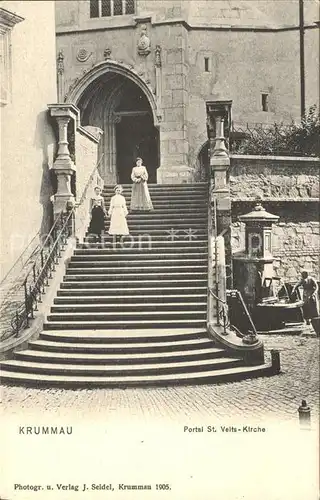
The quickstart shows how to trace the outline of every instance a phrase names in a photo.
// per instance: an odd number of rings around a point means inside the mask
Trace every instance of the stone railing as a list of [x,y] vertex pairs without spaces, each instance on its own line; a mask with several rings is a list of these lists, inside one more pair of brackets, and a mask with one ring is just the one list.
[[52,104],[48,106],[51,116],[54,117],[58,125],[58,148],[57,155],[52,168],[57,178],[57,190],[53,197],[54,217],[62,211],[75,205],[81,195],[94,167],[97,163],[99,142],[103,131],[96,127],[82,127],[80,123],[80,113],[78,108],[71,104],[60,103],[58,104]]
[[[99,166],[102,159],[97,163],[98,146],[101,134],[100,128],[92,127],[80,127],[78,110],[74,105],[55,104],[49,106],[50,113],[56,119],[58,126],[58,150],[53,169],[57,177],[57,191],[53,197],[54,223],[48,235],[41,240],[39,233],[31,242],[1,284],[1,301],[0,305],[1,319],[1,329],[0,340],[4,341],[14,335],[17,336],[26,327],[41,303],[48,283],[55,268],[59,265],[60,255],[70,236],[74,236],[78,241],[82,241],[88,226],[90,217],[90,199],[96,184],[103,188],[103,182],[99,174]],[[68,251],[72,252],[70,243]]]
[[31,321],[35,319],[36,313],[39,309],[39,305],[43,303],[48,292],[47,288],[57,270],[64,271],[66,256],[65,251],[68,250],[68,255],[73,253],[74,245],[74,236],[78,242],[82,240],[89,224],[90,212],[90,199],[94,188],[101,180],[98,169],[103,157],[94,168],[89,177],[79,200],[69,212],[62,211],[55,221],[53,226],[44,241],[36,250],[25,264],[19,275],[15,280],[15,285],[11,292],[1,306],[2,315],[0,341],[2,342],[19,335],[22,330],[29,327]]
[[99,161],[91,173],[91,174],[87,180],[83,190],[82,195],[76,205],[74,225],[74,235],[79,243],[82,243],[89,225],[90,219],[90,202],[91,198],[94,193],[94,188],[97,186],[103,188],[103,180],[99,173],[99,167],[103,159],[103,155],[101,155]]
[[41,244],[39,243],[29,257],[25,261],[23,258],[24,254],[28,251],[28,247],[20,257],[19,272],[15,272],[12,277],[10,271],[1,284],[1,301],[0,310],[1,316],[0,329],[0,340],[1,342],[14,335],[18,335],[19,331],[29,325],[29,319],[33,319],[33,314],[37,309],[38,305],[42,300],[42,296],[55,268],[62,247],[65,242],[67,232],[69,235],[69,226],[64,222],[68,216],[62,211],[55,221],[50,231],[43,240]]

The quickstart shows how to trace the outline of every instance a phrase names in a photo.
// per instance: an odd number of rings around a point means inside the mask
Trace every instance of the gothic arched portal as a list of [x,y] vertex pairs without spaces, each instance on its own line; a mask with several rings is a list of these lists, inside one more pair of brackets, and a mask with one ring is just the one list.
[[130,183],[130,175],[137,156],[142,157],[145,165],[148,169],[150,182],[157,182],[157,169],[160,163],[159,154],[159,131],[157,127],[157,116],[155,103],[153,97],[149,95],[150,89],[133,72],[127,75],[115,68],[104,66],[105,72],[100,68],[99,73],[85,75],[67,97],[67,102],[73,102],[80,109],[82,126],[89,125],[101,128],[104,133],[100,142],[100,155],[104,153],[101,171],[101,175],[106,183]]

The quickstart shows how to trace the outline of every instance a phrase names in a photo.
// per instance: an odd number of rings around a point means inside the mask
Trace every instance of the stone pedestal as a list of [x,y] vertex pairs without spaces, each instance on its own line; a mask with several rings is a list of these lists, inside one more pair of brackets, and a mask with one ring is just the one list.
[[54,216],[56,217],[61,211],[64,211],[75,203],[74,195],[71,190],[71,178],[74,174],[76,170],[75,165],[70,156],[69,146],[67,133],[68,129],[68,125],[71,119],[77,121],[79,117],[79,110],[73,104],[49,104],[48,106],[51,116],[56,119],[58,126],[58,149],[56,158],[52,167],[57,177],[57,192],[54,194],[53,201]]

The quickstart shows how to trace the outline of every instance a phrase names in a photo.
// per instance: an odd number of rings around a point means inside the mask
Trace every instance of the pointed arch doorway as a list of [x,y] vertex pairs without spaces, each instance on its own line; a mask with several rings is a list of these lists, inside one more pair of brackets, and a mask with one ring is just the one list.
[[160,164],[159,143],[159,131],[154,122],[154,115],[147,97],[143,90],[133,81],[122,74],[108,70],[89,84],[84,90],[77,103],[81,113],[81,125],[87,125],[96,126],[102,129],[104,133],[100,145],[100,154],[104,153],[103,164],[101,170],[101,174],[105,182],[110,184],[131,182],[131,171],[137,156],[141,157],[148,170],[150,182],[157,182],[157,170]]

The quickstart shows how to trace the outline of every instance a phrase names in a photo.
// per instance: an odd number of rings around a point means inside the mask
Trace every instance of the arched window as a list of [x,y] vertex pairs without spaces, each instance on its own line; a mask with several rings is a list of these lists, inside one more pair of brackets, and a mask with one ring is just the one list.
[[90,18],[106,17],[110,17],[122,15],[129,15],[135,13],[135,0],[90,0]]

